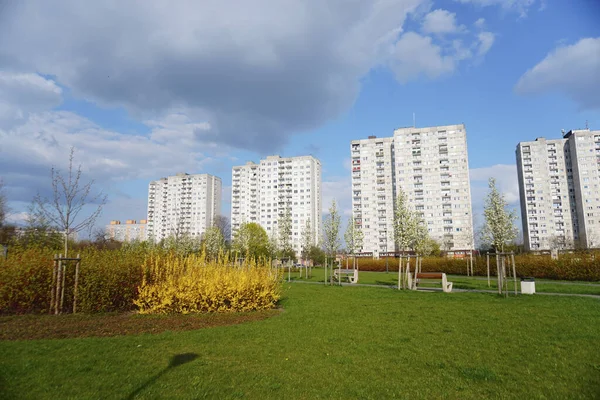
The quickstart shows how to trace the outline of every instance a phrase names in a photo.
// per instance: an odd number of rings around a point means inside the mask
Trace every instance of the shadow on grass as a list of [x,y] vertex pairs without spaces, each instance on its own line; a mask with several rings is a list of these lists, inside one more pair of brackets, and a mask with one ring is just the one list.
[[141,385],[127,397],[128,400],[132,400],[141,392],[146,388],[156,382],[159,378],[170,370],[178,366],[186,363],[191,362],[198,358],[198,354],[192,353],[181,353],[173,356],[170,361],[168,366],[155,375],[153,376]]

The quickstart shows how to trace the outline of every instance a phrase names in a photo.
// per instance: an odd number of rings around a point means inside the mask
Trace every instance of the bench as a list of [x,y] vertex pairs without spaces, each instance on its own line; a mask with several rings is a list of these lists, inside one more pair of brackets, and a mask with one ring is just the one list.
[[453,282],[447,282],[447,278],[445,273],[437,272],[428,272],[426,273],[417,273],[414,285],[412,285],[413,289],[417,290],[418,283],[422,280],[434,280],[441,281],[443,293],[444,292],[448,293],[452,291]]
[[337,268],[339,269],[334,269],[334,278],[340,283],[342,278],[347,278],[350,283],[357,283],[358,281],[358,269],[341,269]]

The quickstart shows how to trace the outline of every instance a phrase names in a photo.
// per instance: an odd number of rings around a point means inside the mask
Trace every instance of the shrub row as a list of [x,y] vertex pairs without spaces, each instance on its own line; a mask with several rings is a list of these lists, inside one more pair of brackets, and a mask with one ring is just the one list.
[[[280,273],[270,268],[267,261],[249,262],[233,268],[229,259],[222,257],[216,261],[207,261],[203,255],[184,256],[158,248],[150,249],[144,246],[126,246],[117,250],[100,250],[92,248],[81,250],[81,260],[78,287],[77,310],[84,313],[138,310],[144,313],[243,311],[274,307],[280,296]],[[54,253],[50,250],[36,247],[23,248],[11,247],[10,255],[7,260],[0,259],[0,314],[49,313],[50,309]],[[67,262],[63,310],[72,310],[75,262]]]
[[[516,255],[515,260],[516,272],[518,276],[525,276],[543,279],[590,281],[600,281],[600,253],[574,253],[570,254],[561,254],[557,260],[553,260],[549,255],[534,255],[530,254]],[[422,262],[422,272],[443,272],[450,274],[467,275],[467,259],[436,257],[425,257]],[[358,258],[359,269],[365,271],[386,271],[386,261],[388,270],[394,271],[398,269],[399,259],[393,258],[379,259]],[[487,274],[487,261],[485,256],[476,256],[473,262],[474,275],[484,276]],[[494,257],[490,257],[490,273],[496,275],[496,261]],[[411,260],[411,269],[414,268],[414,261]]]
[[[82,251],[78,287],[77,310],[84,312],[101,312],[130,310],[135,308],[133,301],[136,297],[143,277],[143,266],[146,255],[143,250],[133,248],[108,251],[103,251],[90,248]],[[49,313],[50,309],[54,255],[51,250],[32,247],[27,249],[12,248],[8,260],[0,259],[0,313]],[[66,262],[64,309],[72,309],[75,262]]]
[[241,265],[233,265],[226,256],[210,262],[203,255],[197,256],[178,257],[172,254],[167,256],[155,256],[146,265],[143,281],[139,291],[139,297],[135,302],[141,313],[182,313],[205,312],[230,312],[260,310],[274,307],[281,295],[281,269],[273,269],[266,260],[245,262]]

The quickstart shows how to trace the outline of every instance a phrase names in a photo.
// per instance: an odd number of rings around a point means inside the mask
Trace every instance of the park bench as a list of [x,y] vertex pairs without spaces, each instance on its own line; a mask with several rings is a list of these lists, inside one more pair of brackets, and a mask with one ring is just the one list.
[[334,278],[340,283],[343,278],[347,278],[350,283],[357,283],[358,281],[358,269],[342,269],[338,268],[333,270],[334,272]]
[[413,286],[414,290],[418,290],[418,283],[423,280],[436,280],[441,282],[443,292],[448,293],[452,291],[453,283],[447,281],[446,273],[436,272],[427,272],[425,273],[417,273],[415,281]]

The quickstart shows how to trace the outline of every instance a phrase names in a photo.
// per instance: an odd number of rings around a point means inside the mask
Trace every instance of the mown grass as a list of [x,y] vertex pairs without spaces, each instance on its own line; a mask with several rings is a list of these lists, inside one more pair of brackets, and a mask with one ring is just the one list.
[[590,298],[527,296],[503,298],[488,293],[426,293],[367,287],[347,287],[286,283],[282,305],[285,311],[272,318],[238,325],[189,331],[102,338],[0,342],[0,398],[51,399],[75,399],[250,398],[255,399],[372,398],[451,398],[470,399],[493,398],[598,398],[600,394],[600,302]]
[[[535,279],[536,292],[545,293],[582,294],[600,295],[600,282],[557,281],[553,280]],[[448,275],[448,281],[453,282],[454,289],[485,290],[497,291],[497,281],[495,276],[490,276],[490,285],[488,287],[487,278],[483,277],[471,277],[456,275]],[[382,272],[359,271],[359,284],[393,286],[398,284],[398,277],[397,266],[390,268],[390,273]],[[307,279],[303,270],[301,278],[299,271],[294,271],[289,274],[291,281],[301,281],[324,282],[324,268],[312,268],[312,276]],[[423,287],[437,287],[441,288],[441,285],[431,282],[424,281],[420,286]],[[509,289],[512,293],[514,289],[514,284],[511,277],[509,280]],[[517,278],[517,289],[520,294],[520,278]],[[284,275],[284,280],[288,279],[287,269]]]

